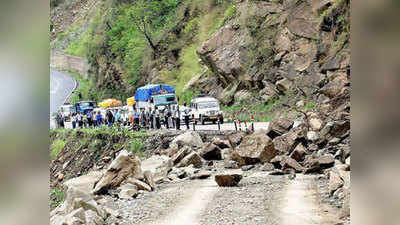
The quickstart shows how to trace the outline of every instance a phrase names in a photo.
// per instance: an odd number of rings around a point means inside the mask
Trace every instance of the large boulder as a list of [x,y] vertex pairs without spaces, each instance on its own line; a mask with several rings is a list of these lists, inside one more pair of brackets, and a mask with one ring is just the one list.
[[145,182],[150,186],[152,190],[155,190],[156,188],[156,186],[153,175],[151,171],[146,171],[143,173]]
[[232,148],[234,148],[238,146],[242,141],[245,136],[245,133],[243,132],[238,132],[231,134],[227,136],[228,141],[230,144]]
[[192,150],[187,146],[182,147],[177,153],[175,153],[171,158],[171,159],[173,163],[173,165],[175,165],[180,162],[183,158],[192,152]]
[[285,157],[287,158],[282,162],[281,161],[282,169],[286,169],[290,168],[295,170],[297,172],[303,172],[304,168],[294,159],[289,157]]
[[240,174],[218,174],[220,175],[216,175],[215,178],[216,183],[220,186],[226,187],[227,186],[237,186],[241,179],[242,179],[242,175]]
[[212,141],[212,145],[213,144],[217,146],[221,149],[231,148],[231,146],[228,140],[224,140],[217,137],[214,137]]
[[142,174],[140,161],[138,157],[131,155],[125,150],[122,150],[113,162],[111,163],[102,177],[96,185],[93,191],[94,194],[101,194],[106,193],[108,189],[112,189],[117,187],[125,180],[129,178],[135,178],[141,176]]
[[178,147],[178,144],[184,146],[189,146],[198,148],[203,146],[203,142],[200,136],[197,132],[193,131],[188,131],[178,136],[170,143],[170,147],[172,148],[174,147]]
[[273,142],[265,133],[261,132],[257,132],[250,135],[244,137],[240,145],[236,148],[235,152],[240,160],[241,161],[237,161],[242,165],[247,164],[254,164],[260,162],[266,163],[270,161],[274,156],[275,158],[276,153]]
[[202,148],[200,152],[200,156],[207,160],[220,160],[222,159],[221,150],[219,147],[211,143],[209,143]]
[[290,155],[290,157],[294,159],[299,162],[304,160],[304,158],[307,152],[306,148],[304,147],[302,143],[299,143],[296,147],[292,152]]
[[297,135],[295,132],[289,132],[285,134],[284,134],[281,136],[276,137],[273,141],[274,146],[278,154],[285,154],[289,153],[296,147],[296,143]]
[[337,171],[332,170],[332,171],[329,172],[329,191],[331,195],[338,189],[343,186],[344,183],[342,179]]
[[179,167],[186,167],[190,165],[192,165],[196,168],[199,168],[203,165],[201,157],[195,152],[193,152],[183,158],[176,166]]
[[92,171],[85,175],[79,177],[73,178],[64,182],[64,186],[65,186],[67,190],[71,188],[74,188],[84,193],[90,194],[93,189],[95,185],[103,175],[104,174],[100,171]]
[[268,128],[267,133],[268,136],[273,139],[276,137],[281,135],[289,131],[293,126],[294,121],[286,118],[278,118],[271,121]]

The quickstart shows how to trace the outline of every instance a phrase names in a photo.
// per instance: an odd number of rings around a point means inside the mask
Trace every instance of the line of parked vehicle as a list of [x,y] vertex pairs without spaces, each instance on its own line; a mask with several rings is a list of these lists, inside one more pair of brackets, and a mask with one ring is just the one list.
[[129,120],[135,111],[138,111],[148,113],[152,113],[155,108],[159,110],[161,123],[164,119],[166,114],[167,105],[171,109],[175,109],[179,108],[181,121],[183,123],[185,114],[188,113],[191,119],[195,124],[200,123],[203,125],[207,122],[211,122],[215,124],[217,122],[223,123],[224,121],[223,114],[220,108],[218,100],[212,96],[204,95],[199,95],[192,99],[187,106],[178,105],[179,99],[175,93],[175,89],[172,85],[158,84],[151,84],[137,89],[135,96],[128,99],[127,101],[127,105],[122,106],[104,107],[99,107],[99,104],[95,101],[80,101],[73,105],[71,104],[64,104],[59,110],[58,115],[61,116],[64,122],[69,122],[73,113],[79,113],[86,115],[90,110],[95,115],[97,115],[99,111],[105,119],[107,110],[117,111],[120,113],[122,121]]

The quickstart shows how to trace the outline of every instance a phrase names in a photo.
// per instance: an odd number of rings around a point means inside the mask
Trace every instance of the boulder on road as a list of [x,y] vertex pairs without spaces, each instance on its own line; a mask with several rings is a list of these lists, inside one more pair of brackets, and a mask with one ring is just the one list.
[[220,160],[222,159],[221,150],[219,147],[211,143],[209,143],[202,148],[200,152],[200,156],[207,160]]
[[288,169],[292,168],[293,169],[297,172],[303,172],[304,170],[304,168],[294,159],[289,157],[285,157],[287,158],[282,162],[281,163],[283,169]]
[[228,138],[228,142],[229,142],[232,148],[234,148],[238,146],[241,142],[244,137],[245,137],[245,133],[243,132],[238,132],[231,134],[226,138]]
[[120,187],[119,188],[120,191],[118,195],[120,199],[129,199],[137,197],[138,193],[138,190],[136,186],[132,184],[128,183],[126,184],[125,184]]
[[294,121],[286,118],[278,118],[271,121],[268,128],[267,133],[268,136],[273,139],[276,137],[281,135],[289,131],[293,126]]
[[152,188],[147,184],[146,183],[134,178],[129,178],[126,182],[127,184],[131,184],[137,187],[137,190],[141,190],[148,191],[148,192],[152,191]]
[[273,144],[278,155],[279,153],[280,155],[289,153],[296,147],[296,143],[297,135],[295,132],[289,132],[285,134],[284,134],[273,139]]
[[171,148],[179,146],[178,145],[178,143],[183,145],[184,146],[189,146],[198,148],[203,146],[203,142],[200,136],[197,132],[193,131],[188,131],[176,137],[170,144],[170,146]]
[[185,146],[183,147],[176,153],[171,157],[171,159],[173,163],[173,165],[175,165],[181,161],[184,157],[192,152],[192,151],[189,146]]
[[202,160],[200,156],[195,152],[193,152],[183,158],[176,166],[179,167],[186,167],[190,165],[192,165],[196,168],[200,168],[202,165]]
[[302,143],[299,143],[296,147],[292,152],[290,155],[290,157],[294,159],[299,162],[303,161],[307,151],[305,147],[304,147]]
[[234,153],[237,154],[237,159],[239,164],[242,165],[254,164],[260,162],[266,163],[270,161],[276,154],[273,142],[265,133],[261,132],[257,132],[255,133],[244,137],[241,143],[236,149]]
[[240,174],[218,174],[220,175],[216,175],[215,178],[216,183],[220,186],[226,187],[229,186],[237,186],[241,179],[242,179],[242,175]]
[[231,148],[231,146],[228,140],[223,140],[219,138],[215,137],[212,141],[212,145],[213,144],[219,147],[220,149]]
[[151,172],[152,171],[146,171],[143,173],[145,182],[151,187],[151,190],[155,190],[156,188],[156,186],[153,175]]
[[135,178],[141,175],[142,171],[141,170],[141,164],[139,158],[128,154],[127,150],[122,150],[116,158],[109,166],[103,176],[96,185],[93,191],[94,194],[101,194],[106,193],[108,189],[112,189],[117,187],[124,181],[128,178]]
[[208,171],[201,171],[191,176],[190,179],[205,179],[211,176],[211,173]]
[[338,189],[343,186],[344,182],[343,181],[338,173],[334,171],[330,171],[329,176],[329,191],[331,195]]
[[326,154],[328,155],[324,155],[320,157],[319,157],[318,161],[320,166],[324,168],[329,168],[333,166],[335,161],[334,156],[330,154]]

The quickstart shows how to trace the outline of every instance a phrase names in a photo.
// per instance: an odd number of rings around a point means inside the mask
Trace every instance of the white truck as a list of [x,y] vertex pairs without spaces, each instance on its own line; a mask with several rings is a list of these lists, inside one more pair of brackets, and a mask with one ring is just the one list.
[[218,120],[222,125],[223,121],[223,115],[221,110],[219,104],[218,100],[213,97],[205,95],[198,95],[197,97],[193,99],[190,103],[191,113],[192,117],[194,117],[195,121],[195,123],[199,122],[203,125],[204,125],[206,121],[211,121],[215,124]]
[[71,117],[74,112],[75,114],[75,109],[73,105],[69,104],[65,104],[61,106],[60,109],[61,114],[64,119],[64,122],[69,122],[71,121]]

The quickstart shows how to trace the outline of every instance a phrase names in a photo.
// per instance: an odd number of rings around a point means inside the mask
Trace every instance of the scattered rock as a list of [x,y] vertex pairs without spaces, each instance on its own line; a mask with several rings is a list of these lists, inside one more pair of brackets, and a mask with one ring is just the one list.
[[271,121],[268,128],[267,133],[268,136],[273,139],[276,137],[281,135],[289,131],[292,128],[294,121],[286,118],[279,118]]
[[120,187],[119,188],[120,191],[118,195],[120,199],[128,199],[135,198],[138,194],[138,190],[136,186],[132,184],[128,183],[129,184],[125,184]]
[[237,132],[228,136],[228,140],[230,143],[231,144],[232,142],[232,145],[231,145],[233,148],[237,146],[241,143],[242,140],[245,135],[245,133],[243,132]]
[[334,158],[334,156],[330,154],[325,155],[321,156],[318,160],[320,166],[324,168],[328,168],[333,166],[335,161]]
[[273,144],[277,153],[280,154],[286,154],[290,152],[296,147],[296,143],[297,135],[296,133],[292,131],[277,137],[274,139],[273,140]]
[[211,173],[208,171],[201,171],[197,173],[190,177],[190,179],[206,179],[211,176]]
[[246,171],[250,170],[254,168],[254,165],[245,165],[247,166],[242,166],[241,169],[242,171]]
[[170,143],[170,147],[173,147],[178,146],[178,142],[184,146],[198,147],[202,147],[203,146],[203,142],[200,136],[197,132],[193,131],[189,131],[180,135],[173,139],[174,140]]
[[227,148],[231,148],[230,144],[228,140],[222,140],[219,138],[215,137],[212,142],[212,144],[213,144],[219,147],[221,150]]
[[294,159],[299,162],[303,161],[304,159],[304,157],[307,151],[305,147],[304,147],[302,143],[299,143],[296,147],[292,152],[290,155],[290,157]]
[[231,186],[237,186],[241,179],[242,179],[242,175],[240,174],[220,174],[215,176],[215,180],[219,186],[224,186],[222,187]]
[[143,173],[144,177],[144,178],[146,182],[151,188],[151,190],[155,190],[156,189],[156,185],[154,181],[153,175],[150,171],[146,171]]
[[331,196],[338,188],[342,187],[344,182],[343,181],[338,173],[334,171],[330,171],[329,176],[329,191]]
[[93,191],[94,194],[99,194],[106,193],[108,189],[112,189],[115,188],[128,178],[135,178],[141,175],[141,164],[139,158],[128,154],[127,150],[122,150],[113,162],[109,166],[103,176],[100,180],[96,185]]
[[274,165],[271,163],[266,163],[260,167],[260,170],[263,171],[270,171],[274,170]]
[[58,171],[57,176],[58,181],[62,181],[64,178],[64,174],[60,172],[59,173]]
[[313,131],[309,131],[308,133],[307,131],[307,139],[313,142],[317,142],[315,141],[319,140],[319,136],[317,132]]
[[301,172],[305,169],[294,159],[289,157],[285,157],[287,158],[282,162],[281,163],[283,169],[291,168],[295,170],[297,172]]
[[179,163],[183,158],[192,152],[192,150],[187,146],[182,147],[176,154],[174,154],[171,158],[171,159],[173,163],[173,165],[175,165]]
[[133,178],[129,178],[126,182],[129,184],[131,184],[137,187],[137,190],[141,190],[148,191],[148,192],[152,191],[152,188],[147,184],[137,179]]
[[186,167],[190,165],[192,165],[197,168],[201,168],[202,164],[203,164],[202,161],[201,157],[195,152],[193,152],[183,158],[176,166],[179,167]]
[[256,133],[246,136],[238,147],[235,152],[238,157],[237,162],[238,160],[239,165],[243,165],[254,164],[260,162],[269,162],[275,155],[275,150],[274,145],[272,141],[265,133],[261,132],[256,132]]
[[224,160],[224,168],[234,169],[238,169],[239,167],[238,163],[236,161],[230,160]]
[[277,89],[283,92],[287,91],[288,90],[292,87],[292,81],[289,80],[285,78],[284,79],[277,81],[275,85],[276,85]]
[[284,175],[287,173],[282,170],[278,169],[274,169],[273,171],[268,174],[271,175]]
[[209,143],[202,148],[200,152],[200,156],[207,160],[221,160],[222,158],[221,153],[221,149],[217,146],[211,143]]
[[317,118],[312,118],[309,120],[309,124],[312,130],[317,131],[319,131],[322,127],[323,123],[321,119]]

